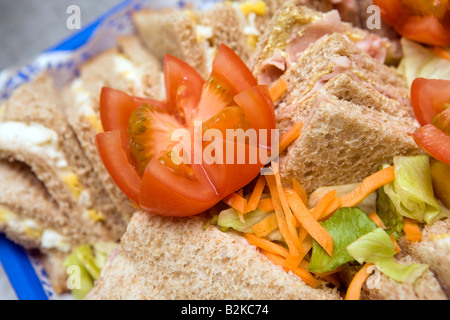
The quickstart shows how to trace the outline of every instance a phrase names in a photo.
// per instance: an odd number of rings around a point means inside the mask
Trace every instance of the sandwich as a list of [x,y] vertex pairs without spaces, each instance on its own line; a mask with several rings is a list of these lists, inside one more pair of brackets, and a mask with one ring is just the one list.
[[351,40],[360,49],[366,52],[372,57],[380,62],[384,63],[388,54],[390,46],[388,39],[379,37],[364,30],[355,27],[348,23],[342,22],[338,12],[334,10],[326,13],[322,13],[303,6],[297,6],[290,1],[285,3],[275,15],[266,31],[262,36],[254,53],[249,61],[249,65],[259,82],[265,84],[271,84],[289,69],[291,65],[297,61],[309,45],[320,39],[322,36],[333,33],[339,33]]
[[[278,129],[292,137],[291,128],[300,123],[304,126],[281,155],[279,171],[272,162],[274,177],[259,177],[246,187],[233,193],[206,213],[186,218],[162,217],[148,209],[134,214],[119,247],[114,251],[87,299],[342,299],[337,288],[353,290],[355,275],[365,271],[371,260],[382,270],[374,287],[368,283],[361,287],[361,297],[368,299],[447,299],[437,273],[421,260],[402,248],[394,252],[394,238],[372,213],[358,209],[362,192],[367,199],[379,188],[395,181],[393,159],[423,157],[423,153],[410,136],[417,126],[409,101],[409,93],[403,81],[393,68],[384,65],[385,55],[369,50],[360,43],[372,35],[342,22],[335,11],[324,14],[288,2],[275,14],[249,62],[255,77],[270,87],[284,80],[287,88],[274,105]],[[348,248],[350,256],[336,258],[326,239],[315,232],[322,228],[326,230],[337,248]],[[307,201],[315,189],[327,186],[333,189],[313,205]],[[379,240],[390,249],[383,253],[381,247],[368,249],[363,242]],[[281,63],[270,63],[276,69],[273,77],[267,77],[265,65],[279,58]],[[342,184],[357,183],[342,194],[336,194]],[[259,196],[257,206],[247,209],[255,193]],[[355,239],[345,239],[347,230]],[[381,51],[388,50],[388,46],[377,46]],[[291,52],[288,43],[296,43]],[[393,270],[404,270],[394,275]]]
[[126,222],[112,203],[79,144],[77,138],[68,124],[67,119],[64,113],[62,99],[51,78],[47,74],[42,74],[33,81],[25,84],[16,89],[4,105],[4,115],[0,124],[0,157],[5,160],[22,162],[28,165],[43,184],[60,209],[70,218],[70,227],[73,231],[73,241],[91,243],[98,241],[115,241],[119,239],[126,227]]
[[231,233],[225,233],[212,226],[205,229],[204,225],[207,221],[208,217],[178,218],[163,217],[140,211],[134,214],[118,249],[112,253],[107,264],[86,299],[193,299],[224,300],[228,299],[245,300],[262,300],[277,299],[293,300],[297,299],[312,300],[337,300],[342,298],[335,288],[328,288],[324,282],[313,289],[295,275],[287,273],[279,266],[275,265],[241,236]]
[[278,6],[276,1],[253,1],[218,3],[208,10],[164,10],[160,11],[148,10],[141,10],[133,13],[133,19],[137,32],[150,51],[161,61],[167,53],[184,60],[193,67],[205,78],[211,70],[211,63],[221,43],[227,45],[245,61],[255,49],[257,41],[269,19]]
[[0,231],[8,238],[27,249],[36,249],[40,251],[43,262],[52,287],[55,292],[60,293],[67,290],[66,283],[67,276],[63,264],[63,260],[78,243],[74,240],[70,217],[60,209],[55,201],[49,194],[44,185],[37,178],[30,168],[19,162],[11,162],[0,160]]
[[129,94],[142,97],[162,98],[166,95],[162,90],[162,75],[160,63],[142,44],[136,36],[130,35],[117,38],[118,46],[105,51],[84,63],[79,69],[80,75],[68,86],[63,91],[63,97],[65,104],[65,111],[69,124],[74,132],[86,156],[102,184],[125,221],[129,220],[135,209],[130,202],[117,187],[108,174],[102,164],[95,145],[95,135],[103,130],[100,120],[99,99],[103,87],[108,87],[123,91]]

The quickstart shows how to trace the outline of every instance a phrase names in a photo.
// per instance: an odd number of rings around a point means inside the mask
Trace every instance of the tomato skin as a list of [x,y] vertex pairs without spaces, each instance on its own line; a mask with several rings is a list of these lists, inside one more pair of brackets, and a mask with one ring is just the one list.
[[413,81],[411,88],[411,102],[416,118],[421,125],[431,124],[436,115],[443,111],[444,105],[446,103],[450,103],[450,81],[445,80],[418,78]]
[[116,130],[100,133],[96,135],[96,146],[103,164],[113,180],[126,196],[136,203],[139,203],[139,196],[141,180],[137,174],[133,166],[129,163],[127,154],[122,147],[121,136],[120,132],[117,128]]
[[[250,70],[234,51],[222,43],[218,49],[215,59],[213,59],[211,76],[219,80],[230,92],[233,96],[243,91],[258,85],[257,81]],[[239,73],[235,71],[239,69]]]
[[202,87],[205,81],[195,69],[185,62],[171,55],[167,54],[164,60],[164,70],[165,82],[168,110],[169,113],[176,113],[181,120],[186,124],[190,124],[193,111],[198,105],[202,92]]
[[127,150],[129,145],[128,123],[131,113],[144,103],[157,107],[157,109],[162,110],[166,109],[166,103],[150,99],[135,97],[130,96],[124,92],[103,86],[100,96],[100,117],[103,128],[105,132],[119,129],[123,148]]
[[205,211],[221,201],[222,197],[218,195],[212,186],[204,172],[202,167],[198,165],[193,165],[197,180],[189,180],[175,174],[168,168],[163,165],[158,159],[153,159],[147,167],[144,173],[140,190],[139,204],[143,209],[156,214],[166,216],[170,216],[183,217],[195,215]]
[[[444,18],[442,22],[430,13],[429,15],[421,15],[415,14],[398,0],[373,0],[374,4],[381,8],[381,15],[384,21],[395,29],[399,34],[412,40],[426,44],[442,46],[446,46],[450,45],[450,27],[448,24],[447,18]],[[448,13],[446,15],[448,18]]]
[[450,166],[450,137],[440,130],[431,124],[428,124],[414,131],[413,137],[415,141],[421,149],[425,151],[433,157],[438,160]]

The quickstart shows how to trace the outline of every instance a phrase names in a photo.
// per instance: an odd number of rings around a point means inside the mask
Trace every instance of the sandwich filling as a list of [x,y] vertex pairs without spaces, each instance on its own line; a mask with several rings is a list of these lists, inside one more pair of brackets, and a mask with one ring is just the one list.
[[57,132],[37,123],[33,123],[27,124],[22,122],[12,121],[0,122],[0,148],[4,150],[15,152],[19,149],[24,150],[28,153],[39,158],[42,158],[51,163],[54,171],[57,175],[64,183],[70,191],[72,197],[85,212],[88,217],[92,206],[91,197],[89,193],[81,184],[78,177],[69,166],[66,156],[60,146]]
[[71,246],[68,238],[55,230],[50,228],[46,228],[40,223],[34,219],[22,217],[5,206],[0,205],[0,228],[5,229],[6,227],[19,235],[23,235],[39,242],[41,247],[45,249],[56,249],[63,252],[69,252]]

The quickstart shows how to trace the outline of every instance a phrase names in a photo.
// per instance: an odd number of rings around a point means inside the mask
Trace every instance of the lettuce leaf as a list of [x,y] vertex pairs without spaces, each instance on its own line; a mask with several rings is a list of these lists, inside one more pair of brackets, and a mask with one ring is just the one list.
[[395,180],[384,186],[384,191],[387,195],[395,208],[397,213],[405,217],[411,218],[423,223],[431,224],[441,218],[450,216],[450,211],[440,204],[434,196],[430,170],[429,155],[419,155],[417,156],[400,156],[394,157],[395,175]]
[[376,210],[377,214],[383,222],[386,228],[385,230],[389,235],[392,234],[397,241],[401,236],[404,223],[403,222],[403,216],[397,213],[395,207],[392,202],[386,194],[383,187],[382,187],[377,190],[378,197],[377,195],[377,208]]
[[[314,192],[312,192],[309,198],[310,207],[314,207],[326,193],[334,190],[337,192],[337,196],[342,196],[350,192],[356,188],[359,183],[352,183],[354,184],[349,184],[334,186],[321,187],[317,188]],[[376,210],[377,195],[375,191],[368,196],[360,203],[358,204],[358,208],[359,208],[368,214]]]
[[251,227],[265,218],[272,213],[265,213],[257,209],[244,215],[244,219],[245,223],[240,220],[238,213],[234,208],[230,208],[225,210],[221,211],[218,217],[217,224],[219,227],[226,228],[231,228],[237,231],[247,233],[253,233]]
[[334,244],[333,256],[328,255],[324,249],[315,241],[313,243],[313,249],[309,267],[309,271],[320,273],[331,271],[348,262],[354,261],[354,258],[347,252],[346,247],[363,235],[376,229],[377,227],[373,221],[359,208],[340,208],[331,218],[320,224],[329,232],[333,238]]
[[415,263],[408,265],[404,265],[396,262],[393,257],[396,253],[394,249],[394,245],[388,234],[382,228],[378,228],[362,236],[346,247],[348,253],[357,261],[361,264],[366,262],[375,264],[381,272],[398,282],[405,283],[414,283],[429,267],[428,265]]
[[441,58],[434,54],[433,50],[425,47],[417,43],[404,38],[402,38],[401,43],[403,51],[403,57],[399,65],[398,70],[404,77],[405,80],[410,87],[414,79],[418,77],[438,79],[450,80],[450,61]]

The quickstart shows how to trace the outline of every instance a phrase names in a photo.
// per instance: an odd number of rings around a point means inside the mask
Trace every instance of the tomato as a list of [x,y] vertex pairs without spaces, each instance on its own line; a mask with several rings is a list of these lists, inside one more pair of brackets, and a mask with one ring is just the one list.
[[449,15],[450,9],[447,1],[433,2],[429,1],[395,0],[374,0],[374,4],[380,7],[383,20],[403,36],[425,44],[444,46],[450,45],[450,24]]
[[413,137],[416,142],[421,149],[425,151],[433,157],[438,160],[449,165],[450,165],[450,137],[440,130],[431,124],[428,124],[414,131]]
[[[132,97],[124,93],[105,88],[102,92],[101,103],[101,120],[106,132],[97,136],[97,145],[105,167],[121,190],[143,209],[161,215],[184,217],[198,214],[210,208],[230,194],[242,188],[257,176],[264,163],[258,161],[250,163],[250,151],[262,147],[270,150],[270,142],[264,142],[256,130],[256,145],[252,145],[248,139],[241,141],[227,139],[227,131],[232,130],[264,129],[269,133],[276,126],[273,106],[267,86],[257,86],[257,82],[251,72],[235,53],[225,45],[221,45],[214,60],[210,77],[205,82],[194,69],[180,59],[167,55],[164,62],[164,71],[167,101],[161,102],[148,99]],[[238,163],[238,148],[242,146],[245,151],[244,163]],[[225,154],[228,145],[234,153],[229,157]],[[226,163],[227,159],[234,159],[234,163]],[[210,151],[211,158],[203,159]],[[216,134],[207,138],[212,131]],[[262,146],[258,145],[259,141],[263,141]]]
[[117,128],[116,130],[100,133],[96,137],[96,144],[101,159],[106,169],[110,174],[113,180],[126,196],[136,203],[139,203],[139,192],[141,181],[135,170],[129,162],[125,151],[122,146],[120,131]]
[[166,108],[165,103],[151,99],[132,97],[121,91],[110,88],[103,87],[100,96],[100,118],[104,131],[110,131],[118,129],[122,140],[122,146],[127,149],[129,144],[129,137],[127,129],[128,127],[128,120],[131,114],[136,108],[145,103],[147,104],[156,106],[158,109],[162,110]]
[[450,81],[445,80],[417,78],[413,82],[411,88],[411,102],[416,118],[421,125],[432,124],[435,116],[444,110],[445,104],[450,103]]

